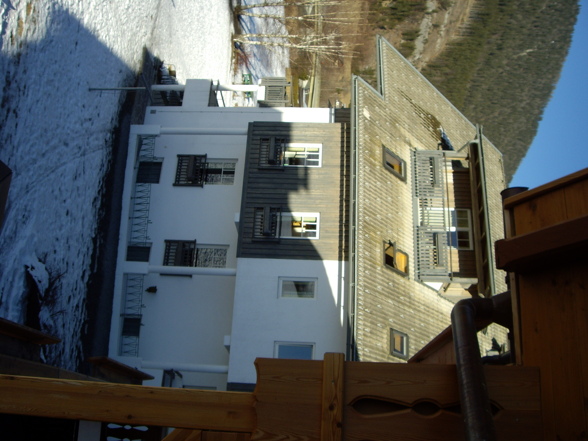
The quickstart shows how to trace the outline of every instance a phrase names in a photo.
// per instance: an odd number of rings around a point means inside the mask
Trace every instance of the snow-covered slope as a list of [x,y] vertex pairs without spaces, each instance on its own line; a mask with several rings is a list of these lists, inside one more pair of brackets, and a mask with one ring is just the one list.
[[0,233],[0,316],[19,322],[24,320],[24,297],[27,269],[42,293],[41,321],[45,330],[62,338],[63,342],[48,354],[49,360],[69,369],[75,367],[80,347],[79,339],[86,315],[85,306],[86,285],[90,272],[103,178],[110,160],[112,134],[122,96],[121,92],[89,91],[89,87],[113,87],[131,85],[140,66],[144,47],[167,63],[174,64],[180,81],[189,78],[209,78],[226,82],[232,79],[232,18],[228,0],[1,0],[2,28],[0,58],[0,158],[13,172],[5,223]]

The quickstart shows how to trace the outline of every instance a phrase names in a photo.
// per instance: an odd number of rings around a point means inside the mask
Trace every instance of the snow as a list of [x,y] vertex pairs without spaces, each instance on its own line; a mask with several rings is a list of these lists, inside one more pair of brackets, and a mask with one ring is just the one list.
[[[240,81],[242,71],[233,73],[231,35],[233,31],[232,14],[227,0],[1,0],[0,9],[2,23],[0,41],[0,158],[13,172],[4,225],[0,231],[0,316],[20,323],[24,322],[27,267],[41,291],[41,322],[43,330],[62,339],[62,343],[45,352],[48,362],[75,370],[81,351],[80,337],[86,318],[85,301],[88,278],[92,271],[92,258],[104,178],[111,158],[111,143],[120,105],[124,97],[121,92],[92,91],[88,88],[131,86],[142,61],[143,48],[175,67],[180,83],[189,78],[209,78],[220,82]],[[288,52],[256,50],[252,53],[246,48],[250,63],[242,68],[252,72],[254,77],[283,75]],[[248,32],[265,32],[265,24],[248,20],[244,25]]]

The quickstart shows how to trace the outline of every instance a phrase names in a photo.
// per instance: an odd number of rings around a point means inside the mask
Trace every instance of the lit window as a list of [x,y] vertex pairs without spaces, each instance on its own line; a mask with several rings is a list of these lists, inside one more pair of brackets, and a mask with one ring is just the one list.
[[294,298],[315,298],[316,283],[316,279],[292,278],[280,278],[280,293],[281,297]]
[[383,163],[386,169],[387,169],[402,180],[406,180],[406,165],[405,161],[384,146],[383,147]]
[[389,241],[384,243],[384,262],[387,267],[396,271],[404,275],[408,275],[408,254],[398,249],[395,243]]
[[315,213],[282,213],[281,218],[281,223],[280,238],[294,238],[319,239],[319,214]]
[[403,358],[408,358],[408,335],[393,329],[390,329],[390,353],[395,356]]
[[275,342],[275,357],[282,359],[291,359],[312,360],[314,351],[314,344],[310,343],[301,343],[279,342]]

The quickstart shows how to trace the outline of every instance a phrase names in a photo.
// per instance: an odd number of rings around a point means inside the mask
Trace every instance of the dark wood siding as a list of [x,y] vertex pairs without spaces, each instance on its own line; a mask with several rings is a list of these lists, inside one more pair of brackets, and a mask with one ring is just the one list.
[[[346,243],[344,226],[347,208],[345,201],[347,184],[344,135],[345,124],[261,122],[250,123],[248,138],[246,166],[240,220],[240,233],[238,257],[278,258],[291,259],[315,259],[338,260],[341,256],[341,246]],[[266,240],[254,238],[254,209],[266,206],[279,207],[282,213],[295,212],[320,213],[319,240],[295,239]],[[291,167],[269,166],[264,158],[265,150],[261,148],[262,140],[271,137],[282,139],[287,143],[304,143],[321,144],[321,167]]]

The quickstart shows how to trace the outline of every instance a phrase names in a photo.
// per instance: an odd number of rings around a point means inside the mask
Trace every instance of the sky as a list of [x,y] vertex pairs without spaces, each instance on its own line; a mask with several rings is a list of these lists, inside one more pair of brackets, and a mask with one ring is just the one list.
[[509,185],[510,187],[519,186],[533,188],[582,169],[588,167],[588,142],[584,131],[588,125],[588,0],[581,0],[579,13],[572,39],[572,43],[558,83],[550,101],[545,109],[535,139]]

